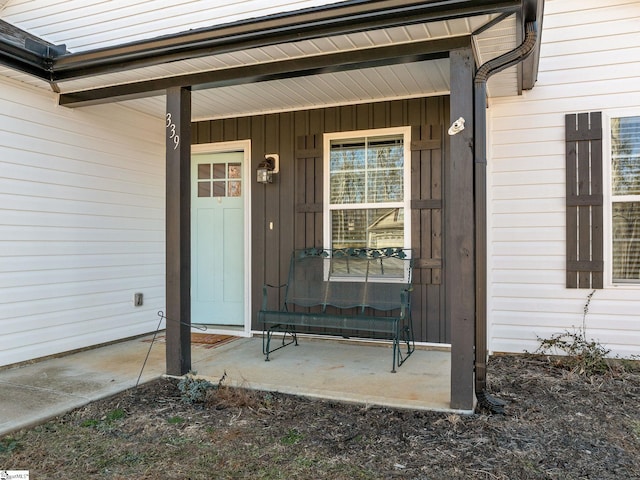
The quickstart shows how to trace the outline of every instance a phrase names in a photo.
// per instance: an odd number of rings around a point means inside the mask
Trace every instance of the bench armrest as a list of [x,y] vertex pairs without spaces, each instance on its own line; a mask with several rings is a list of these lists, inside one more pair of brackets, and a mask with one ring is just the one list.
[[267,306],[268,292],[267,288],[271,288],[278,289],[288,286],[285,284],[279,285],[263,284],[263,293],[262,310],[265,311],[267,310]]
[[408,311],[410,311],[410,299],[411,291],[413,291],[413,286],[411,286],[401,291],[401,310],[400,314],[401,318],[405,319]]

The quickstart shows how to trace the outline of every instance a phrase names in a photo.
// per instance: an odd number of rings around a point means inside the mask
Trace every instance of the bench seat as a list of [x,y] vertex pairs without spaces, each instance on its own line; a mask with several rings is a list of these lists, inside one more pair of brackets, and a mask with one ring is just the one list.
[[[411,266],[410,252],[399,248],[370,249],[366,248],[334,249],[335,250],[313,248],[293,251],[287,284],[277,287],[265,285],[263,289],[263,304],[257,318],[263,327],[263,351],[268,361],[272,352],[291,344],[298,344],[298,328],[311,327],[323,329],[321,333],[346,336],[351,331],[377,334],[392,341],[392,373],[415,351],[410,312]],[[268,287],[285,289],[283,305],[277,309],[268,309]],[[282,343],[274,347],[272,341],[274,334],[282,334]],[[407,348],[401,348],[402,342]]]

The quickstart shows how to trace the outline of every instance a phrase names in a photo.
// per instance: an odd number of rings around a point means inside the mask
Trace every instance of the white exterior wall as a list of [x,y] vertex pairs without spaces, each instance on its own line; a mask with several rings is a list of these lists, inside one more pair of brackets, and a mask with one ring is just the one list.
[[[164,308],[164,122],[115,105],[72,110],[57,106],[57,95],[0,77],[0,339],[0,366],[136,335],[154,330],[158,322],[157,310]],[[144,293],[144,306],[133,307],[133,292]]]
[[[539,75],[536,87],[521,96],[492,100],[489,111],[489,295],[490,351],[495,352],[518,352],[535,350],[539,344],[535,337],[547,338],[582,325],[583,309],[590,289],[565,289],[565,161],[564,118],[567,113],[602,111],[605,115],[640,114],[640,3],[634,0],[546,0]],[[613,286],[605,281],[605,289],[595,292],[586,319],[587,337],[597,340],[612,350],[612,355],[628,356],[640,354],[640,286]],[[605,271],[610,268],[609,251],[605,250]],[[605,222],[605,243],[611,227]],[[609,159],[605,146],[604,163]]]

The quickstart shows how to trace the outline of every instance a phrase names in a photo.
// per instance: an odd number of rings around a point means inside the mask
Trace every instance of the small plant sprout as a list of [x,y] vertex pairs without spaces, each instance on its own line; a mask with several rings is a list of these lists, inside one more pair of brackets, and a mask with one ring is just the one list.
[[302,438],[302,434],[296,429],[290,429],[287,433],[281,440],[281,442],[285,445],[293,445],[299,442]]

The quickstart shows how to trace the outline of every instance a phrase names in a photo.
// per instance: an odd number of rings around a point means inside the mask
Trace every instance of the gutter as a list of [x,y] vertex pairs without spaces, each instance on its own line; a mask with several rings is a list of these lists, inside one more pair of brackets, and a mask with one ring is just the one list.
[[55,57],[68,53],[65,45],[54,45],[1,19],[0,20],[0,65],[4,65],[48,82],[51,80],[51,71]]
[[402,26],[488,14],[513,14],[523,9],[528,10],[527,4],[539,0],[432,0],[428,1],[406,0],[347,0],[338,3],[207,27],[174,34],[76,53],[67,53],[63,46],[55,47],[53,52],[10,45],[0,39],[0,63],[48,81],[53,85],[57,82],[151,66],[166,63],[264,46],[360,32],[376,29]]
[[46,65],[46,60],[41,54],[30,51],[25,48],[8,41],[0,36],[0,64],[16,70],[33,76],[48,82],[51,78]]
[[[521,0],[375,0],[346,0],[341,2],[223,24],[137,41],[75,53],[68,53],[64,45],[50,46],[40,39],[32,36],[33,44],[41,44],[45,49],[13,44],[0,36],[0,64],[37,77],[52,83],[97,75],[106,74],[138,68],[264,46],[353,33],[376,29],[393,27],[493,13],[515,13],[522,7]],[[20,30],[0,19],[0,27],[4,23],[8,29]],[[21,31],[24,36],[29,37],[29,33]]]
[[536,21],[528,21],[525,25],[525,36],[523,42],[515,49],[485,63],[477,70],[474,81],[474,161],[475,216],[476,266],[476,303],[475,360],[475,390],[478,404],[494,413],[504,413],[504,402],[489,395],[486,389],[487,351],[487,228],[486,206],[487,202],[486,179],[487,156],[486,147],[487,101],[486,83],[492,75],[521,62],[533,52],[538,42],[538,27]]
[[349,0],[344,2],[252,19],[168,35],[149,40],[142,40],[121,45],[65,55],[56,58],[52,67],[52,81],[61,81],[143,67],[264,46],[366,31],[373,29],[385,28],[492,13],[515,13],[522,7],[521,0],[439,0],[435,1],[379,0],[374,2],[367,0]]

